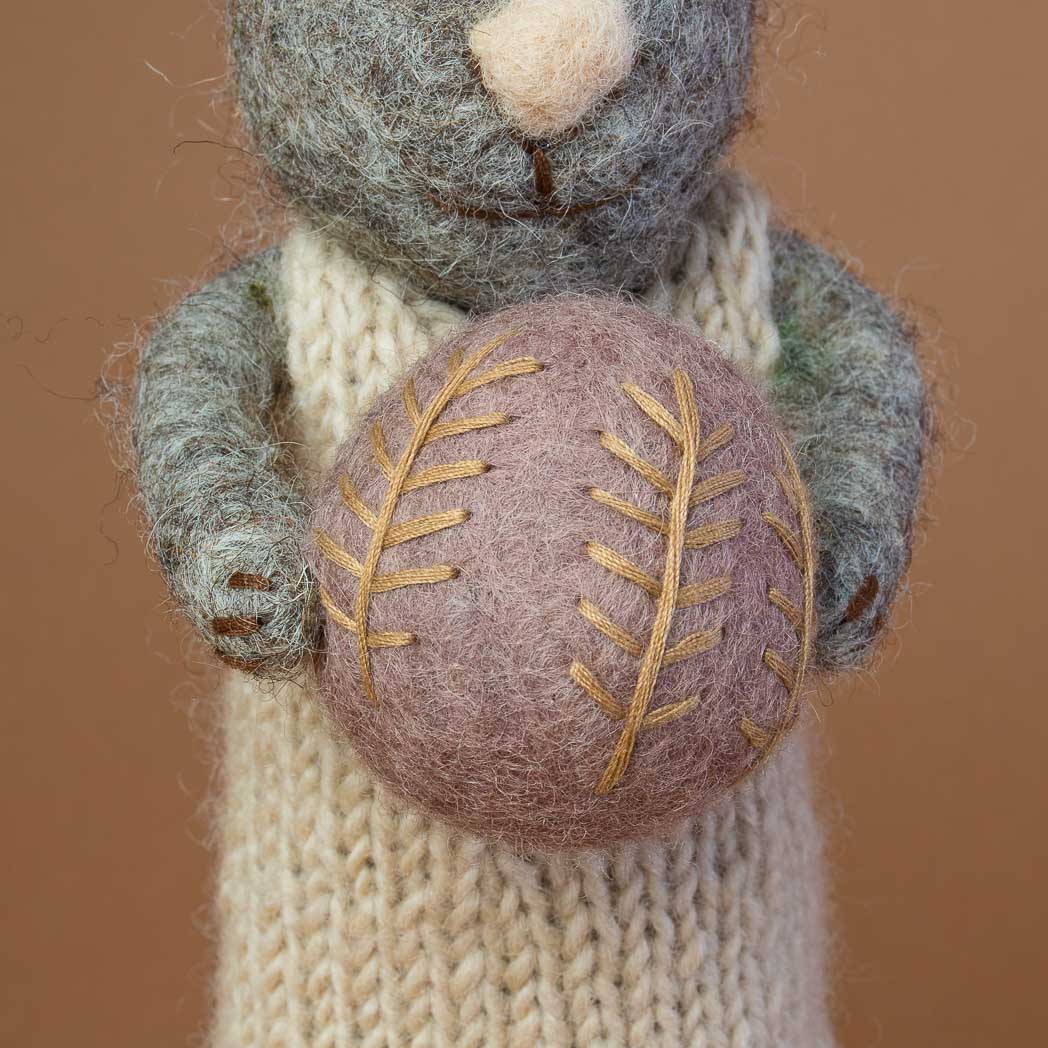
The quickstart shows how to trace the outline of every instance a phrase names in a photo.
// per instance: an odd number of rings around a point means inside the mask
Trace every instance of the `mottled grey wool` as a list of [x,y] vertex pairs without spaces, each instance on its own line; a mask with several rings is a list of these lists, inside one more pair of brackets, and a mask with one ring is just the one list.
[[[410,475],[458,461],[482,461],[490,472],[408,491],[397,502],[392,525],[464,508],[467,521],[384,550],[377,576],[442,564],[457,569],[457,578],[371,595],[368,633],[408,631],[418,643],[370,652],[377,708],[362,687],[357,636],[329,617],[318,680],[328,708],[377,777],[430,815],[474,833],[525,848],[605,847],[622,840],[653,837],[711,806],[727,789],[757,767],[762,756],[741,730],[747,718],[772,736],[795,726],[791,691],[763,660],[768,649],[796,667],[802,647],[796,629],[767,596],[772,587],[803,606],[803,575],[762,515],[770,512],[797,532],[799,520],[775,474],[786,468],[774,417],[763,397],[713,346],[645,310],[609,299],[561,297],[491,315],[449,338],[409,373],[423,411],[447,381],[449,355],[456,348],[468,356],[499,336],[514,333],[475,373],[524,356],[540,361],[542,372],[498,380],[450,403],[441,423],[502,412],[512,423],[436,441],[423,449]],[[666,651],[700,631],[721,631],[712,649],[660,668],[650,712],[697,698],[684,717],[641,731],[623,779],[607,796],[596,791],[623,731],[569,675],[574,659],[585,665],[624,708],[630,706],[642,658],[621,648],[580,615],[579,600],[586,600],[644,645],[652,633],[657,604],[650,594],[592,561],[585,547],[595,541],[624,555],[652,578],[664,577],[667,539],[589,497],[594,486],[662,518],[669,499],[601,446],[599,433],[612,433],[675,482],[682,458],[672,441],[624,394],[624,382],[642,388],[679,418],[672,377],[677,368],[692,379],[701,441],[728,424],[736,437],[700,462],[693,482],[710,482],[739,470],[742,482],[689,510],[688,528],[738,521],[738,535],[683,554],[678,577],[682,586],[730,578],[726,592],[673,612]],[[372,427],[379,422],[394,462],[416,433],[403,408],[401,382],[378,400],[340,452],[317,497],[316,528],[363,564],[375,534],[344,504],[341,487],[348,477],[364,503],[377,514],[390,488],[371,447]],[[311,561],[322,586],[340,610],[353,617],[360,584],[324,543],[313,543]]]
[[[240,109],[250,135],[291,205],[341,241],[353,255],[391,268],[431,295],[479,310],[559,291],[645,290],[667,259],[682,251],[688,234],[688,217],[704,195],[720,157],[745,111],[751,61],[754,0],[636,0],[630,5],[641,45],[633,72],[574,129],[550,141],[528,142],[513,131],[482,84],[468,41],[471,28],[502,0],[400,0],[229,0],[229,39]],[[545,156],[552,181],[552,198],[537,177],[536,148]]]
[[[134,430],[140,486],[156,552],[177,600],[206,639],[221,655],[240,660],[260,676],[283,677],[293,673],[315,642],[316,598],[302,552],[309,512],[282,462],[269,417],[282,373],[283,334],[271,311],[280,312],[272,255],[263,255],[188,298],[156,328],[143,352]],[[913,345],[913,333],[882,298],[852,277],[840,262],[795,234],[780,232],[774,236],[775,315],[783,341],[783,355],[769,392],[791,435],[814,507],[819,557],[817,666],[841,670],[863,662],[880,634],[908,565],[933,418]],[[227,578],[239,570],[280,580],[268,594],[228,589]],[[234,636],[216,634],[213,622],[238,616],[259,621],[258,633]],[[205,540],[225,552],[214,565]]]
[[300,550],[309,512],[290,471],[286,451],[276,440],[271,422],[279,385],[286,334],[280,328],[271,291],[275,254],[267,253],[221,277],[188,298],[156,327],[141,358],[133,433],[139,488],[151,529],[150,543],[178,602],[218,655],[232,664],[272,678],[292,676],[315,637],[314,587]]
[[771,389],[773,402],[786,420],[814,506],[819,555],[817,664],[824,669],[845,669],[860,664],[883,626],[902,578],[908,568],[932,426],[932,412],[921,370],[913,351],[914,331],[894,313],[886,301],[856,280],[838,260],[793,233],[778,232],[773,239],[775,283],[773,305],[784,352]]
[[[752,13],[748,0],[637,0],[640,60],[631,77],[573,133],[555,142],[525,143],[501,120],[466,52],[467,29],[495,3],[369,2],[362,0],[230,0],[230,40],[243,117],[290,202],[343,241],[347,251],[396,268],[415,285],[482,311],[500,301],[539,298],[544,292],[593,287],[639,291],[675,257],[688,234],[688,209],[702,194],[743,107],[751,55]],[[134,432],[141,493],[156,552],[177,601],[219,655],[263,677],[293,674],[315,643],[316,595],[302,551],[309,513],[271,425],[284,373],[278,278],[272,253],[247,263],[187,299],[157,326],[142,353]],[[868,655],[907,567],[931,418],[909,328],[832,258],[790,233],[775,238],[774,307],[785,350],[769,394],[788,424],[813,501],[820,551],[818,664],[826,668],[852,667]],[[630,183],[630,200],[565,219],[505,222],[447,214],[431,196],[494,212],[536,209],[533,156],[538,145],[549,158],[559,205],[583,204]],[[269,590],[229,588],[236,574],[269,579]]]

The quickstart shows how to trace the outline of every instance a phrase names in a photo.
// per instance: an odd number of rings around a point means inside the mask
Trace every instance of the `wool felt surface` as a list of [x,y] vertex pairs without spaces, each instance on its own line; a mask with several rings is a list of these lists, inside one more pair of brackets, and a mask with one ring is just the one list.
[[520,132],[539,138],[568,131],[586,116],[589,110],[629,75],[636,57],[636,35],[626,0],[512,0],[476,25],[470,34],[470,47],[480,66],[483,82],[504,114]]
[[[240,679],[228,691],[220,879],[223,954],[217,1043],[244,1044],[279,1035],[302,1043],[339,1036],[364,1043],[442,1038],[448,1043],[828,1043],[822,977],[820,862],[802,752],[793,746],[668,842],[582,853],[578,866],[523,856],[445,828],[387,794],[377,779],[445,818],[507,841],[556,846],[660,832],[732,780],[753,741],[738,730],[746,716],[770,732],[787,710],[780,681],[754,658],[777,628],[775,642],[790,661],[797,636],[768,603],[756,569],[791,569],[781,545],[739,546],[757,533],[755,503],[788,519],[791,507],[774,484],[743,501],[743,487],[723,492],[706,509],[729,509],[746,525],[732,547],[747,554],[729,593],[684,610],[701,633],[718,602],[743,619],[751,608],[755,643],[738,629],[658,682],[683,687],[685,672],[723,655],[726,680],[700,694],[712,700],[639,734],[621,780],[599,799],[635,803],[594,817],[594,784],[623,735],[575,681],[548,671],[563,655],[587,662],[618,700],[627,701],[637,662],[580,614],[578,592],[607,609],[635,636],[651,629],[650,599],[579,553],[592,534],[651,557],[658,541],[591,497],[594,474],[574,488],[568,480],[591,465],[610,489],[643,502],[614,461],[579,440],[576,427],[586,417],[634,440],[665,471],[675,462],[667,441],[627,404],[597,410],[591,398],[615,376],[596,370],[577,343],[560,378],[576,395],[566,399],[532,396],[538,382],[558,380],[557,366],[475,391],[515,421],[460,438],[501,442],[485,448],[494,471],[451,482],[440,489],[473,515],[456,526],[403,543],[383,555],[383,572],[400,556],[429,550],[461,573],[433,586],[375,593],[374,630],[413,630],[419,643],[371,652],[380,702],[352,702],[354,635],[331,630],[345,656],[323,720],[307,671],[278,701],[258,683]],[[408,298],[428,298],[427,316],[451,305],[481,312],[566,289],[625,291],[659,304],[661,285],[675,286],[692,255],[711,256],[706,276],[692,289],[695,311],[663,302],[679,321],[708,331],[767,331],[763,308],[731,311],[740,324],[714,324],[719,301],[762,303],[771,292],[780,340],[753,340],[776,350],[766,367],[767,395],[780,412],[811,488],[820,561],[818,604],[826,612],[815,657],[825,666],[855,665],[869,651],[905,569],[928,431],[922,384],[907,329],[839,265],[798,238],[779,238],[768,260],[767,222],[702,222],[724,150],[745,112],[756,7],[747,0],[636,0],[628,5],[636,50],[628,77],[592,83],[544,130],[507,104],[511,87],[470,47],[477,24],[507,8],[501,1],[230,0],[232,78],[254,152],[281,190],[298,223]],[[312,492],[301,462],[329,449],[305,438],[294,462],[279,424],[297,351],[287,316],[317,318],[316,302],[283,302],[270,255],[248,261],[180,304],[154,331],[144,352],[134,438],[153,544],[179,604],[224,660],[259,677],[291,677],[308,664],[315,647],[318,594],[305,549]],[[360,394],[382,364],[389,378],[424,347],[417,342],[423,325],[368,311],[346,289],[345,314],[369,337],[343,346],[342,358],[383,349],[361,369],[362,387],[335,374],[332,354],[310,357],[310,374],[341,385],[346,404]],[[721,452],[766,478],[783,464],[773,422],[729,380],[700,412],[747,417]],[[675,333],[646,347],[630,377],[673,405],[664,364],[697,364]],[[341,510],[330,531],[360,553],[367,536],[361,523]],[[361,497],[377,498],[384,477],[351,454]],[[405,416],[394,398],[382,399],[391,446],[401,446]],[[323,394],[307,397],[301,432],[324,429]],[[428,397],[444,362],[428,357],[420,366]],[[355,578],[328,580],[336,599],[351,605]],[[494,703],[478,703],[477,679],[500,681]],[[526,435],[529,410],[547,422],[540,441]],[[682,696],[668,687],[653,698],[659,709]],[[549,572],[555,553],[575,554],[560,572]],[[398,601],[430,601],[418,618]],[[319,332],[300,350],[324,350]],[[322,677],[337,664],[330,646]]]
[[[478,308],[575,285],[649,290],[673,270],[683,245],[704,233],[695,205],[715,179],[714,164],[744,104],[754,10],[743,2],[692,3],[651,0],[628,8],[639,51],[629,77],[566,135],[539,143],[516,136],[467,54],[470,33],[505,5],[317,3],[235,0],[229,4],[230,41],[244,120],[295,207],[340,249],[397,272],[415,289]],[[267,255],[251,260],[190,297],[155,326],[143,351],[133,437],[142,503],[153,526],[149,537],[178,602],[220,657],[253,673],[276,678],[292,675],[314,645],[316,593],[301,551],[309,505],[271,422],[284,376],[279,297]],[[861,664],[881,634],[908,563],[932,421],[910,329],[834,259],[797,237],[780,234],[772,263],[775,315],[786,349],[768,392],[787,425],[815,503],[820,548],[818,664],[836,670]],[[441,187],[500,198],[507,191],[527,211],[548,178],[574,199],[592,200],[639,157],[643,174],[623,216],[586,211],[503,223],[433,211]],[[230,590],[228,580],[237,575],[269,580],[267,589]],[[672,71],[671,84],[699,84],[703,90],[683,100],[659,81]],[[709,285],[735,281],[731,251]],[[676,154],[687,125],[698,138]]]
[[275,679],[291,677],[314,644],[316,625],[315,587],[301,551],[311,508],[286,446],[272,429],[283,371],[282,343],[286,341],[274,295],[276,252],[267,252],[228,272],[191,295],[156,325],[140,360],[130,436],[142,509],[150,524],[148,540],[176,600],[210,648],[230,666]]
[[564,133],[523,139],[485,85],[469,42],[476,25],[499,11],[502,3],[465,0],[407,0],[393,4],[364,0],[230,0],[228,32],[234,84],[244,125],[257,152],[293,209],[326,230],[359,257],[402,273],[427,294],[479,310],[561,291],[646,289],[665,262],[685,248],[688,216],[705,194],[729,140],[746,110],[754,20],[752,0],[644,0],[628,5],[638,52],[628,77]]
[[[438,565],[454,566],[455,577],[399,588],[373,587],[366,627],[379,646],[368,653],[375,705],[369,702],[356,631],[346,626],[360,591],[359,573],[346,569],[345,552],[362,562],[380,529],[368,515],[382,505],[391,483],[375,459],[375,425],[392,463],[420,429],[408,417],[401,387],[380,398],[340,453],[319,497],[311,562],[330,603],[319,681],[332,715],[377,776],[431,814],[486,837],[544,848],[603,846],[625,838],[652,837],[702,809],[756,765],[762,755],[742,730],[747,718],[772,734],[794,722],[793,692],[763,660],[769,648],[795,667],[803,655],[799,633],[769,597],[771,587],[803,607],[803,575],[764,513],[796,526],[797,514],[775,474],[787,468],[774,419],[762,397],[709,343],[624,302],[559,298],[487,317],[427,356],[412,374],[412,391],[421,413],[446,384],[452,350],[468,355],[511,332],[472,377],[523,358],[541,362],[543,371],[500,378],[452,401],[436,422],[439,427],[498,412],[512,420],[424,445],[408,477],[423,478],[450,462],[483,462],[490,471],[410,489],[397,500],[388,535],[420,519],[464,507],[468,519],[393,545],[380,554],[377,579]],[[699,492],[686,521],[702,543],[683,552],[672,585],[714,587],[690,604],[682,587],[664,648],[682,656],[659,661],[650,713],[692,700],[683,716],[641,728],[622,778],[607,792],[597,791],[625,729],[572,677],[572,664],[587,667],[626,708],[638,683],[641,649],[654,634],[658,595],[614,573],[593,557],[593,542],[623,554],[649,577],[663,581],[670,540],[592,496],[598,488],[666,520],[668,498],[602,445],[600,434],[613,434],[668,478],[678,478],[685,454],[622,390],[632,382],[680,418],[672,376],[679,368],[692,380],[699,422],[700,463],[684,490]],[[580,600],[598,609],[638,644],[636,651],[615,641],[580,612]],[[376,638],[408,631],[416,643],[387,648]],[[721,524],[730,525],[723,539],[702,537]],[[705,637],[691,656],[675,646]]]
[[914,349],[917,331],[885,298],[863,285],[839,259],[794,233],[779,231],[771,238],[775,278],[773,306],[782,344],[782,356],[768,393],[787,427],[813,501],[818,549],[817,599],[819,628],[816,647],[816,664],[828,671],[853,669],[869,659],[884,631],[908,569],[937,428],[934,398]]
[[[219,657],[270,679],[293,675],[316,645],[317,594],[304,554],[311,503],[273,423],[287,379],[282,293],[272,252],[253,257],[185,299],[153,328],[143,348],[130,433],[142,510],[150,522],[149,541],[179,606]],[[766,391],[788,434],[812,500],[818,550],[816,665],[827,670],[849,669],[869,660],[904,584],[935,427],[931,399],[914,347],[915,332],[885,299],[859,282],[840,260],[796,234],[778,230],[772,235],[773,310],[782,340],[782,355]],[[269,589],[229,589],[228,580],[237,573],[271,579]],[[216,632],[213,623],[238,619],[256,623],[255,632]]]

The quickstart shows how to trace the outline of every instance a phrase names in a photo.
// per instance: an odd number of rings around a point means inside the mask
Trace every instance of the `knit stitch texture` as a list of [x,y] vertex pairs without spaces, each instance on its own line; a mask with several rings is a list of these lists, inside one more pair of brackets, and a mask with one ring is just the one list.
[[824,941],[819,829],[813,816],[803,740],[794,739],[760,775],[670,843],[622,846],[606,854],[525,858],[461,835],[390,804],[349,750],[329,733],[315,700],[289,684],[272,697],[243,677],[229,680],[219,910],[222,929],[216,1048],[402,1048],[407,1045],[478,1048],[831,1048],[823,986]]
[[[331,732],[307,678],[273,693],[239,675],[227,682],[219,901],[221,948],[214,1043],[219,1048],[282,1046],[289,1048],[439,1046],[447,1048],[728,1048],[830,1048],[825,994],[820,835],[813,815],[804,737],[796,735],[763,772],[667,843],[630,844],[598,855],[521,855],[448,830],[386,797],[344,742]],[[289,240],[282,259],[296,421],[308,444],[302,462],[315,475],[350,431],[370,396],[390,383],[457,319],[455,312],[413,294],[390,274],[369,270],[306,229]],[[722,277],[701,316],[761,312],[738,329],[769,333],[768,296]],[[745,336],[721,348],[743,363],[776,351]],[[683,275],[679,287],[706,286],[701,250],[697,270]],[[768,231],[758,223],[744,238],[762,254]],[[696,299],[663,285],[663,308]],[[744,251],[736,270],[747,273],[754,260]]]

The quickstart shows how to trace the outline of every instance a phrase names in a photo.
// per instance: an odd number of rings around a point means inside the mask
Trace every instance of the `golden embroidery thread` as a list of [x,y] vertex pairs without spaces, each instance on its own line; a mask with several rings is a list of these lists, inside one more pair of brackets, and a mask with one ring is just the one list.
[[700,696],[693,696],[652,710],[652,702],[659,675],[667,667],[713,650],[722,641],[721,627],[696,632],[671,645],[669,637],[675,611],[708,603],[725,595],[731,589],[731,577],[725,576],[685,585],[681,577],[684,550],[705,548],[736,537],[742,529],[742,520],[726,520],[688,529],[689,509],[736,488],[747,479],[740,470],[697,480],[698,466],[715,451],[729,444],[735,436],[730,426],[720,426],[703,441],[692,382],[681,369],[672,374],[679,418],[646,392],[628,383],[622,391],[673,443],[681,455],[676,478],[670,478],[611,433],[600,433],[600,444],[611,455],[631,468],[670,502],[665,516],[650,512],[599,488],[589,490],[592,500],[666,538],[665,557],[661,579],[651,575],[617,551],[593,540],[587,546],[588,556],[607,571],[642,589],[655,603],[654,623],[647,639],[643,641],[615,623],[606,613],[584,597],[578,601],[578,612],[593,628],[641,663],[631,701],[626,705],[610,694],[591,670],[575,660],[569,676],[611,720],[624,723],[619,740],[595,792],[603,796],[615,788],[627,770],[639,732],[671,723],[696,707]]
[[776,587],[769,587],[768,601],[778,609],[794,629],[799,645],[799,654],[795,664],[791,664],[778,652],[768,647],[763,654],[763,662],[789,692],[786,714],[775,730],[768,731],[747,718],[742,721],[741,731],[753,747],[761,753],[761,763],[768,758],[792,727],[798,714],[799,700],[809,662],[815,629],[814,530],[810,508],[798,468],[785,440],[780,435],[779,440],[785,463],[785,471],[776,471],[776,479],[797,518],[799,530],[795,530],[774,514],[765,511],[761,517],[779,539],[802,578],[802,607],[798,606]]
[[507,424],[511,417],[495,412],[464,419],[440,420],[450,404],[495,381],[541,372],[544,365],[530,356],[508,360],[476,375],[477,369],[496,350],[517,333],[511,331],[492,340],[466,358],[459,350],[450,357],[448,380],[424,409],[419,404],[414,383],[410,377],[403,386],[402,399],[406,415],[413,428],[409,441],[396,461],[391,457],[381,423],[376,423],[369,432],[374,457],[388,484],[381,506],[376,511],[366,504],[347,475],[340,480],[342,502],[373,534],[362,562],[340,546],[331,536],[320,530],[315,537],[320,554],[359,581],[353,615],[340,608],[327,590],[321,589],[321,600],[335,624],[356,636],[362,687],[370,704],[378,706],[370,659],[371,649],[410,646],[418,641],[412,632],[369,632],[368,623],[372,596],[411,586],[438,584],[458,577],[458,568],[445,564],[382,575],[377,571],[383,551],[464,523],[471,517],[467,509],[451,509],[394,525],[392,520],[402,495],[426,487],[479,476],[488,471],[488,464],[473,460],[435,466],[413,472],[421,449],[445,439]]

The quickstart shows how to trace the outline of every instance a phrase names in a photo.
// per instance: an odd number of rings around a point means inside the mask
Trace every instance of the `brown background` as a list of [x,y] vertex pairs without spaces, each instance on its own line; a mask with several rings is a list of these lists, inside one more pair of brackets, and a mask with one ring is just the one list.
[[[955,386],[953,444],[933,507],[938,522],[913,564],[913,600],[900,608],[901,633],[879,675],[842,683],[820,699],[829,757],[825,777],[837,887],[840,1027],[844,1046],[972,1046],[1040,1043],[1048,1023],[1045,792],[1048,694],[1044,684],[1045,415],[1046,217],[1043,48],[1048,12],[1031,3],[819,0],[818,7],[788,5],[761,82],[762,125],[745,143],[744,157],[806,228],[849,246],[873,283],[922,305],[934,353]],[[206,0],[36,4],[7,2],[3,16],[0,309],[3,581],[7,695],[0,732],[0,1044],[179,1046],[199,1035],[207,1008],[209,856],[205,849],[207,677],[160,606],[163,595],[126,517],[90,399],[104,354],[216,255],[239,169],[235,152],[181,140],[228,138],[224,119],[210,110],[207,80],[223,71]]]

